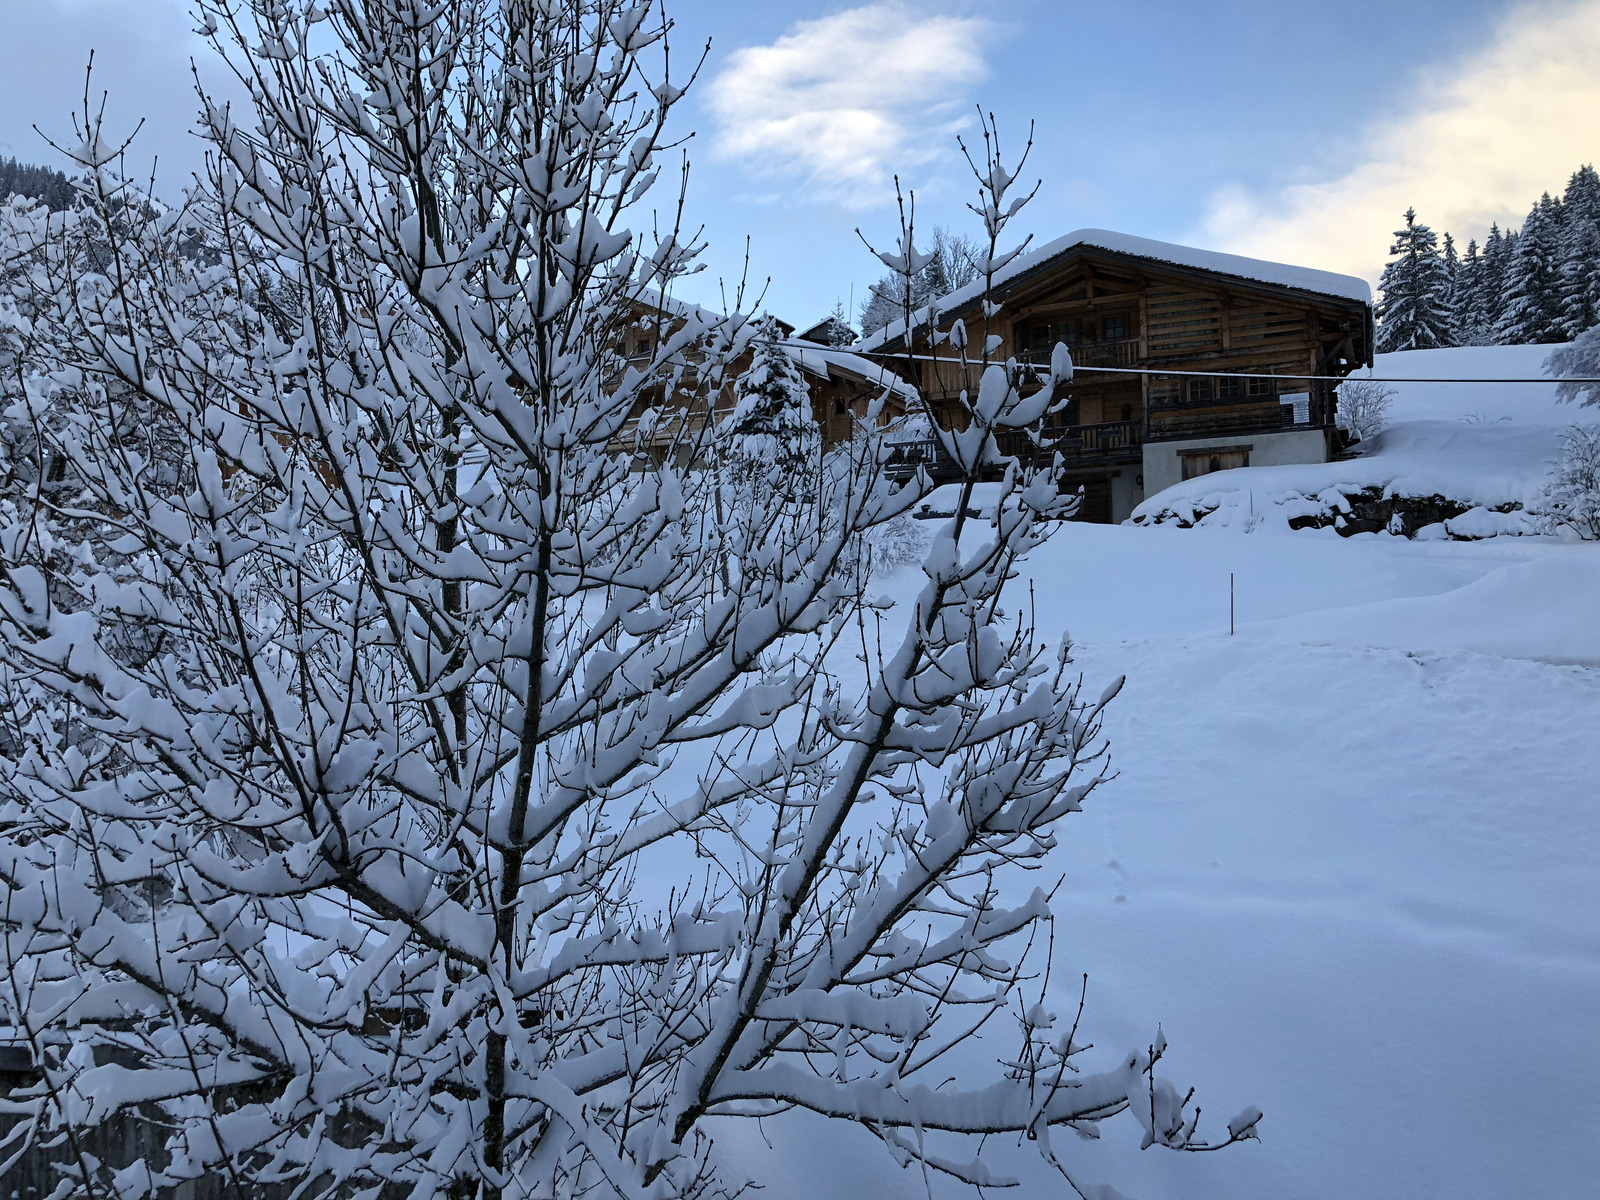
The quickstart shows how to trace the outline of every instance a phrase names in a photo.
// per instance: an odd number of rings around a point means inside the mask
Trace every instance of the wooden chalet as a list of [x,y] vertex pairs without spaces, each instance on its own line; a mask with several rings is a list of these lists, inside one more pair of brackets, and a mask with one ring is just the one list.
[[[1356,278],[1163,243],[1101,230],[1081,230],[1013,261],[995,284],[1003,306],[988,327],[1002,341],[991,359],[1014,359],[1022,368],[1047,367],[1056,342],[1066,343],[1078,368],[1066,407],[1045,434],[1069,463],[1063,486],[1085,491],[1080,520],[1121,521],[1145,497],[1187,478],[1231,467],[1327,461],[1343,444],[1335,423],[1337,384],[1308,376],[1341,377],[1373,360],[1373,317],[1368,284]],[[963,373],[948,343],[930,347],[925,331],[964,320],[971,346],[982,342],[984,323],[979,283],[947,296],[920,314],[908,361],[907,348],[903,326],[894,325],[852,348],[890,363],[919,390],[945,429],[961,421],[960,391],[977,391],[976,369]],[[943,471],[936,440],[905,444],[898,451],[908,471],[921,464],[937,478]],[[1039,453],[1020,435],[1002,449],[1014,454]]]

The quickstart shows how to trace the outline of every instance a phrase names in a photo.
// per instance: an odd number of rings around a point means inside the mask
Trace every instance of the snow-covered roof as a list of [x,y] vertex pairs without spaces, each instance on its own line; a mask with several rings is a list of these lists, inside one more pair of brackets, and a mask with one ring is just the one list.
[[867,359],[844,350],[795,338],[791,338],[780,344],[786,353],[805,371],[826,378],[831,368],[862,378],[867,383],[885,387],[892,392],[907,398],[915,397],[915,389],[896,376],[882,363]]
[[[1098,249],[1118,254],[1367,304],[1371,303],[1371,288],[1365,280],[1352,276],[1174,244],[1101,229],[1081,229],[1051,241],[1014,260],[995,276],[995,285],[1003,285],[1079,247]],[[916,314],[919,323],[965,307],[980,298],[984,285],[981,278],[935,302],[932,313],[925,309]],[[874,350],[902,335],[905,321],[898,321],[864,339],[862,349]]]

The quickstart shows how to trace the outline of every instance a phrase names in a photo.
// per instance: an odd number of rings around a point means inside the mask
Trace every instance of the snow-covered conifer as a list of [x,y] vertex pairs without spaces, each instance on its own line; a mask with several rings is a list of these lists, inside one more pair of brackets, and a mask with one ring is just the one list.
[[[753,335],[749,323],[670,300],[696,249],[676,231],[681,200],[646,208],[683,78],[669,70],[670,24],[653,3],[197,0],[201,27],[247,82],[253,111],[207,99],[200,115],[212,172],[181,209],[119,221],[111,139],[84,113],[89,238],[51,216],[21,278],[33,305],[35,383],[61,398],[40,439],[76,472],[73,497],[18,505],[0,521],[0,686],[20,733],[0,761],[0,1020],[32,1048],[40,1082],[8,1098],[16,1147],[59,1155],[63,1195],[137,1200],[213,1176],[231,1195],[404,1196],[411,1200],[710,1200],[740,1187],[720,1178],[708,1126],[802,1110],[868,1128],[900,1162],[986,1186],[985,1139],[1028,1140],[1072,1177],[1068,1139],[1132,1108],[1143,1145],[1205,1149],[1184,1093],[1157,1071],[1159,1040],[1099,1063],[1040,1012],[1050,895],[1016,885],[1015,872],[1041,864],[1105,773],[1101,715],[1119,687],[1082,693],[1068,643],[1046,648],[1005,586],[1069,506],[1052,472],[1003,459],[995,432],[1041,429],[1071,370],[1064,352],[1037,392],[985,352],[968,428],[944,435],[963,476],[962,504],[933,538],[915,603],[884,612],[849,565],[860,543],[929,494],[925,476],[891,486],[873,423],[748,523],[721,528],[712,412]],[[81,1134],[130,1113],[149,1118],[150,1151],[124,1163],[86,1152]],[[1014,175],[993,159],[979,178],[992,280]],[[83,523],[85,545],[66,571],[43,543],[52,503]],[[908,229],[885,263],[905,282],[927,266]],[[980,470],[1000,473],[992,518],[967,515]],[[1010,1020],[1004,1047],[962,1056],[945,1052]],[[1247,1108],[1217,1143],[1252,1138],[1260,1112]],[[654,337],[643,352],[627,336],[648,316]],[[120,404],[146,414],[125,438]]]
[[1560,331],[1568,340],[1600,322],[1600,173],[1586,164],[1572,175],[1561,201],[1563,220],[1560,274]]
[[851,326],[842,301],[837,301],[826,320],[825,338],[826,344],[836,347],[844,347],[854,344],[859,338]]
[[796,362],[784,348],[782,335],[774,319],[767,317],[756,323],[750,366],[734,381],[735,406],[718,431],[721,452],[735,465],[735,473],[744,480],[765,479],[774,472],[783,479],[803,478],[815,472],[821,448],[821,435],[813,413],[809,387]]
[[1563,337],[1570,340],[1600,322],[1600,222],[1570,217],[1563,241],[1563,251],[1559,277],[1560,295],[1559,330]]
[[1483,247],[1482,258],[1476,291],[1478,310],[1485,335],[1484,344],[1498,344],[1500,319],[1504,305],[1504,288],[1516,239],[1515,231],[1503,234],[1497,223],[1492,223]]
[[1600,405],[1600,383],[1588,382],[1600,378],[1600,324],[1591,327],[1571,342],[1552,351],[1545,363],[1545,371],[1559,380],[1556,397],[1563,402],[1577,401],[1584,405]]
[[1492,345],[1493,333],[1493,322],[1489,316],[1484,284],[1485,260],[1475,239],[1469,239],[1468,247],[1459,264],[1452,291],[1452,304],[1458,341],[1464,345]]
[[1456,344],[1451,307],[1451,281],[1432,229],[1415,221],[1415,209],[1407,209],[1404,228],[1396,231],[1396,240],[1390,250],[1391,258],[1380,280],[1381,299],[1377,311],[1379,322],[1376,349],[1381,352],[1437,348]]
[[1503,290],[1504,298],[1497,324],[1497,341],[1501,344],[1537,344],[1563,340],[1561,321],[1561,299],[1562,281],[1560,275],[1562,240],[1560,204],[1546,194],[1531,210],[1507,259]]

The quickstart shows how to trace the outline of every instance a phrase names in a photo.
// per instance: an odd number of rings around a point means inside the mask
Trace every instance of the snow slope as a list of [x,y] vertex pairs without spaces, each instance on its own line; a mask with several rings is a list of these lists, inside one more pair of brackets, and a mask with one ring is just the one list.
[[[1444,496],[1469,507],[1534,509],[1550,462],[1558,454],[1560,428],[1597,414],[1555,400],[1555,383],[1424,383],[1396,383],[1389,427],[1364,447],[1360,458],[1336,463],[1234,469],[1186,481],[1146,499],[1132,515],[1136,522],[1178,521],[1251,532],[1290,532],[1289,520],[1337,509],[1340,497],[1376,487],[1386,495],[1412,497]],[[1514,346],[1406,352],[1379,356],[1373,374],[1380,379],[1538,379],[1552,346]],[[1534,531],[1535,521],[1486,512],[1452,523],[1452,533],[1470,537]]]
[[[1227,531],[1069,525],[1026,566],[1016,596],[1034,586],[1044,634],[1071,627],[1091,693],[1119,673],[1129,678],[1106,723],[1119,773],[1066,829],[1051,869],[1061,875],[1051,1007],[1071,1020],[1082,972],[1090,976],[1084,1032],[1111,1059],[1165,1029],[1173,1078],[1196,1085],[1208,1119],[1257,1103],[1267,1112],[1260,1142],[1209,1156],[1137,1151],[1139,1126],[1128,1116],[1109,1124],[1101,1143],[1055,1142],[1082,1175],[1144,1200],[1279,1200],[1589,1198],[1600,1175],[1600,905],[1600,547],[1521,539],[1468,543],[1325,537],[1241,538]],[[724,1151],[770,1180],[781,1200],[870,1195],[880,1200],[970,1194],[896,1169],[869,1134],[797,1117],[721,1133]],[[991,1145],[1033,1198],[1071,1194],[1027,1146]],[[887,582],[902,604],[917,584],[909,572]],[[1229,573],[1233,575],[1238,636],[1228,636]]]

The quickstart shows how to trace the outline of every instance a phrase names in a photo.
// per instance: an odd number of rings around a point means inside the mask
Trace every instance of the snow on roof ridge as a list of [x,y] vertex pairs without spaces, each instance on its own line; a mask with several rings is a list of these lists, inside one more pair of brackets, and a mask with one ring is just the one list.
[[[1018,258],[996,274],[994,282],[999,285],[1080,245],[1147,259],[1371,304],[1371,285],[1358,277],[1170,243],[1098,228],[1085,228],[1063,235]],[[980,297],[984,284],[980,278],[913,314],[918,323],[933,320]],[[863,338],[863,349],[876,349],[903,333],[903,319]]]

